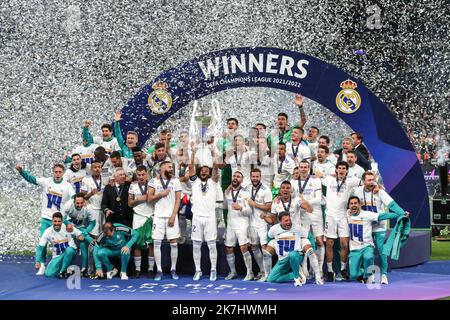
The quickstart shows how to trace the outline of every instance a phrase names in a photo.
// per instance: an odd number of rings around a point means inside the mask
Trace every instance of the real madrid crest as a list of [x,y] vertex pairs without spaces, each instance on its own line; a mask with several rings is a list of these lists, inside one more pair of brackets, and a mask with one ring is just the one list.
[[170,110],[172,103],[172,98],[169,92],[167,91],[168,85],[167,83],[160,81],[153,83],[152,88],[155,90],[148,96],[148,105],[151,111],[156,114],[163,114]]
[[339,110],[344,113],[349,114],[356,112],[359,108],[361,103],[361,98],[359,94],[356,90],[357,86],[356,82],[348,79],[348,80],[341,82],[340,87],[343,89],[336,95],[336,105]]

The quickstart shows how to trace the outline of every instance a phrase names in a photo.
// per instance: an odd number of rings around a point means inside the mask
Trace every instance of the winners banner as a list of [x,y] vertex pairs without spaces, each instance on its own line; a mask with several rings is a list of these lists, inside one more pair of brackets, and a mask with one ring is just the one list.
[[311,56],[296,52],[276,48],[258,47],[247,48],[243,47],[212,52],[202,55],[163,72],[140,90],[123,108],[121,125],[123,133],[132,130],[137,131],[141,145],[150,137],[165,120],[186,105],[212,93],[242,87],[264,87],[275,88],[303,95],[327,108],[338,116],[356,132],[363,134],[367,146],[378,164],[386,189],[401,206],[412,213],[411,220],[412,226],[416,228],[430,228],[428,194],[421,167],[410,141],[398,122],[389,110],[362,82],[334,66]]

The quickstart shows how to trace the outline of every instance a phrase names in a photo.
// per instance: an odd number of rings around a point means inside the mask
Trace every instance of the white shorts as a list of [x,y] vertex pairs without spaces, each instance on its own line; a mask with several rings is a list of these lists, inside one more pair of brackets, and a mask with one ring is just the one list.
[[339,217],[326,215],[325,220],[325,229],[324,236],[327,238],[334,239],[346,237],[349,237],[349,229],[348,220],[346,216],[341,216]]
[[[301,245],[302,251],[304,247],[308,245],[311,245],[310,241],[306,238],[301,238]],[[278,247],[277,241],[276,239],[272,239],[268,244],[268,246],[269,246],[276,250],[277,245]]]
[[267,238],[268,230],[267,225],[265,226],[250,226],[249,230],[250,242],[253,245],[266,245],[267,243]]
[[94,227],[90,233],[91,234],[95,236],[99,236],[102,231],[102,227],[105,222],[105,217],[101,210],[97,210],[91,209],[90,210],[92,214],[92,217],[95,221],[96,222]]
[[204,241],[215,241],[217,238],[217,221],[215,215],[210,217],[201,217],[194,215],[192,219],[192,225],[191,240],[203,242]]
[[314,217],[312,219],[308,220],[303,219],[302,223],[308,232],[311,231],[314,237],[315,238],[323,236],[323,221],[322,219],[318,219]]
[[244,245],[249,243],[248,230],[248,225],[245,225],[239,228],[233,228],[227,227],[225,234],[225,246],[229,247],[233,247],[237,244],[235,243],[238,242],[240,246]]
[[153,220],[152,235],[152,239],[157,240],[164,240],[165,236],[167,240],[179,239],[180,235],[180,229],[179,227],[178,216],[176,216],[173,228],[168,226],[168,222],[169,218],[165,218],[153,216]]

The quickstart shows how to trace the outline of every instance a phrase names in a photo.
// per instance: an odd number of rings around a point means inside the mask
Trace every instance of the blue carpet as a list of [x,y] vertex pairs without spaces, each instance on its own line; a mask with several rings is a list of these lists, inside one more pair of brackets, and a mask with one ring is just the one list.
[[355,282],[327,283],[323,286],[317,286],[310,281],[303,287],[295,288],[292,283],[278,284],[253,282],[246,282],[239,280],[225,281],[222,276],[215,282],[210,282],[206,274],[200,282],[193,282],[191,276],[183,276],[177,281],[170,279],[168,275],[160,282],[145,278],[122,281],[118,278],[111,280],[99,280],[81,279],[81,289],[68,289],[67,280],[52,279],[35,276],[34,261],[32,257],[9,256],[0,256],[0,299],[16,300],[27,299],[32,300],[65,299],[76,300],[80,299],[137,300],[213,300],[217,299],[228,300],[318,300],[329,299],[336,300],[347,299],[356,300],[393,299],[435,299],[450,296],[450,261],[436,261],[413,267],[395,270],[389,274],[390,285],[375,289],[370,289],[365,285]]

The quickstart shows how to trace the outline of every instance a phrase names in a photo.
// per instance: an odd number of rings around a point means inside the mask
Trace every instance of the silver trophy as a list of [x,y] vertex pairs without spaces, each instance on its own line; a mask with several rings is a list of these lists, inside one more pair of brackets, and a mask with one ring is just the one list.
[[217,100],[214,99],[209,101],[205,101],[201,103],[194,101],[189,131],[189,140],[196,142],[196,164],[201,165],[199,166],[205,165],[212,167],[211,148],[215,148],[217,142],[217,138],[221,136],[222,127],[222,118],[219,104]]

